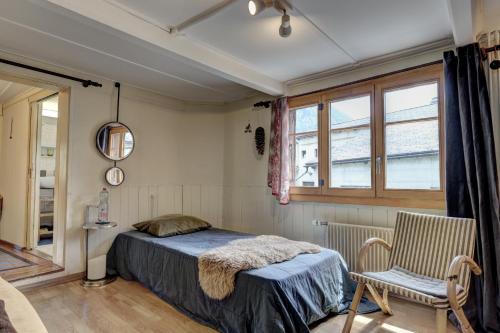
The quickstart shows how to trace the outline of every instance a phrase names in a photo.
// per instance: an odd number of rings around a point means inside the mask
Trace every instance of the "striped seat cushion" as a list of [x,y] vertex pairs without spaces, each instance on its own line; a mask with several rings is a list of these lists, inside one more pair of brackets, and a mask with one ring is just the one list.
[[[439,298],[447,298],[447,282],[443,280],[433,278],[417,274],[397,266],[388,271],[378,272],[364,272],[363,274],[373,279],[396,285],[410,289]],[[463,292],[463,287],[457,284],[457,293]]]
[[[353,280],[371,285],[376,288],[381,289],[386,289],[391,293],[411,299],[418,302],[438,308],[449,308],[446,290],[446,281],[428,278],[399,268],[383,272],[363,272],[362,274],[351,272],[350,275]],[[460,305],[464,304],[468,295],[461,286],[457,286],[458,297],[458,301]],[[430,294],[428,290],[432,290]]]

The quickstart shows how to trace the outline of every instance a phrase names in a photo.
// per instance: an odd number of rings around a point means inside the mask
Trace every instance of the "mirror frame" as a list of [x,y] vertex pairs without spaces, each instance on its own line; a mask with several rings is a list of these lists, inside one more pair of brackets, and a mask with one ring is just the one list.
[[[99,152],[103,156],[107,159],[113,161],[122,161],[126,159],[131,156],[135,149],[136,142],[135,141],[135,136],[131,129],[126,125],[123,123],[119,121],[112,121],[104,124],[100,126],[96,134],[95,141],[96,147]],[[120,159],[113,159],[109,157],[100,149],[98,140],[99,138],[99,134],[104,127],[111,124],[115,124],[118,123],[125,127],[131,135],[133,140],[133,145],[131,150],[129,154],[126,156]]]
[[[108,168],[105,173],[105,177],[104,177],[107,184],[113,187],[116,187],[122,185],[126,178],[126,175],[124,171],[120,167],[114,166],[109,168]],[[120,170],[123,175],[122,181],[118,184],[112,184],[112,183],[108,181],[108,177],[107,176],[109,172],[115,168]]]

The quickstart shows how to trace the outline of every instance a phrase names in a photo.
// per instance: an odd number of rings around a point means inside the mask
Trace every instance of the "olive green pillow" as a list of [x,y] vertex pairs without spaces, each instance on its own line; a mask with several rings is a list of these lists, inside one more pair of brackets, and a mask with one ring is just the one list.
[[162,237],[174,236],[175,235],[184,234],[207,229],[211,227],[211,224],[198,218],[192,216],[177,214],[170,214],[166,215],[160,216],[153,219],[137,223],[133,225],[137,230],[148,233],[155,236]]

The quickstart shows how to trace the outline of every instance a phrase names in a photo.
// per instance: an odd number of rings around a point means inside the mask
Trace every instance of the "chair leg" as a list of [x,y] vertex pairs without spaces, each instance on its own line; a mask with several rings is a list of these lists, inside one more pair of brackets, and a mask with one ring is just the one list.
[[354,319],[355,316],[365,288],[365,283],[364,283],[359,282],[357,286],[351,305],[349,311],[342,333],[349,333],[351,330]]
[[464,313],[463,309],[461,307],[457,309],[452,309],[459,322],[462,333],[475,333]]
[[388,290],[386,287],[383,291],[383,302],[386,307],[387,313],[387,314],[392,315],[393,315],[393,312],[389,305],[388,296]]
[[383,297],[380,296],[378,292],[372,285],[368,284],[366,284],[366,286],[375,301],[384,313],[384,314],[393,315],[393,313],[389,306],[388,301],[388,297],[387,293],[388,293],[387,289],[384,289],[383,293]]
[[439,333],[446,333],[447,331],[447,309],[436,309],[436,332]]

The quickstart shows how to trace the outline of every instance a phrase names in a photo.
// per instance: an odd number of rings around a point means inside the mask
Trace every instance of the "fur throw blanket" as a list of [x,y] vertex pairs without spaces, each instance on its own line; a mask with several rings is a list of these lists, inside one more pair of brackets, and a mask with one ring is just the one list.
[[289,260],[302,253],[317,253],[322,250],[319,246],[305,242],[292,241],[282,237],[266,235],[262,235],[254,238],[240,239],[231,242],[227,245],[204,252],[199,258],[198,264],[200,285],[204,292],[211,298],[219,300],[223,299],[232,293],[234,289],[235,280],[235,276],[239,271],[253,269]]

